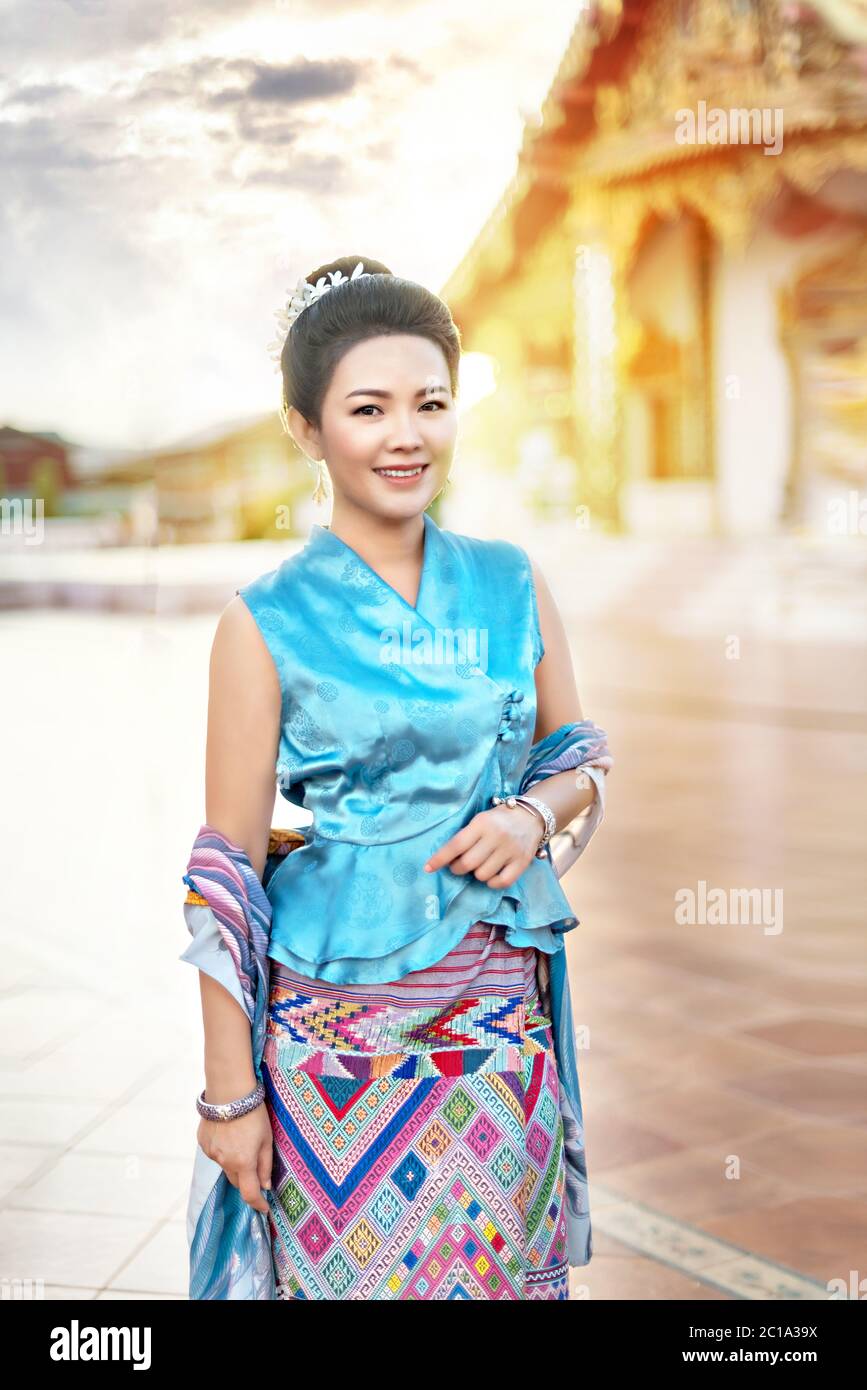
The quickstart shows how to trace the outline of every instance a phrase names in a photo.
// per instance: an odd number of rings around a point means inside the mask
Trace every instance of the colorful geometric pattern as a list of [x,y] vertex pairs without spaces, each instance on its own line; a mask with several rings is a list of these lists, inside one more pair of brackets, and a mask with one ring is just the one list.
[[550,1020],[539,1013],[534,949],[509,947],[500,926],[477,922],[457,948],[436,965],[388,984],[340,985],[308,980],[272,961],[271,996],[262,1071],[274,1136],[270,1223],[278,1299],[398,1299],[564,1299],[568,1298],[563,1131]]

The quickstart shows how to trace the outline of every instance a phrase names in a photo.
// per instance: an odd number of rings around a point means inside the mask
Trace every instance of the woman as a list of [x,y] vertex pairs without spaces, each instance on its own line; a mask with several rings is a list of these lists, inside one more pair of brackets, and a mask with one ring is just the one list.
[[[577,1078],[570,1106],[558,1080],[571,1058],[571,1020],[549,1017],[554,964],[565,989],[564,932],[577,924],[550,861],[549,836],[589,807],[595,830],[609,758],[603,732],[583,718],[563,626],[543,577],[518,545],[457,535],[438,527],[425,510],[446,485],[455,447],[459,334],[443,301],[377,263],[348,258],[321,267],[301,283],[284,317],[282,422],[307,457],[326,463],[334,492],[331,526],[315,526],[305,549],[238,592],[220,617],[211,658],[206,777],[206,821],[189,867],[191,913],[214,907],[246,993],[206,966],[201,971],[206,1086],[200,1101],[199,1146],[237,1192],[268,1233],[275,1285],[274,1297],[301,1299],[566,1299],[569,1263],[587,1263],[591,1251]],[[276,768],[281,794],[315,813],[311,830],[278,864],[268,851]],[[189,1230],[199,1268],[239,1264],[222,1216],[222,1254],[205,1256],[201,1194],[191,1201]],[[240,935],[226,932],[226,888],[243,906]],[[549,754],[535,760],[535,797],[526,796],[530,746]],[[252,949],[240,964],[258,930],[259,1020]],[[235,1297],[205,1280],[194,1297]]]

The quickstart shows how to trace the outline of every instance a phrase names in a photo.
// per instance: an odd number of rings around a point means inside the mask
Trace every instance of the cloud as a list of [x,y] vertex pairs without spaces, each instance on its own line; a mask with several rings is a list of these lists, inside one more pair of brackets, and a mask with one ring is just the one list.
[[49,105],[57,99],[75,93],[76,89],[70,83],[60,82],[45,82],[39,83],[24,84],[16,89],[12,88],[5,104],[12,105]]
[[[6,199],[16,190],[15,176],[30,170],[37,171],[41,174],[63,170],[92,170],[99,167],[108,167],[122,163],[121,157],[107,149],[101,152],[88,149],[77,135],[66,133],[50,118],[39,116],[24,122],[11,123],[0,120],[0,167],[3,171]],[[111,122],[93,122],[90,129],[110,143],[112,132]],[[26,187],[19,184],[17,188],[24,192]]]
[[2,10],[4,56],[13,70],[26,60],[39,63],[87,61],[98,55],[103,57],[128,55],[149,46],[163,44],[201,33],[204,26],[260,10],[273,11],[274,5],[266,0],[179,0],[81,0],[6,0]]
[[[235,414],[271,401],[273,310],[302,270],[359,245],[410,274],[446,274],[496,200],[508,176],[514,108],[533,49],[554,69],[561,43],[521,0],[503,0],[495,28],[485,10],[450,0],[245,0],[0,0],[0,166],[3,194],[0,204],[0,420],[58,431],[93,443],[145,445],[200,426],[229,402]],[[573,19],[574,0],[548,0],[566,22]]]
[[249,100],[260,102],[294,103],[342,95],[354,88],[363,72],[362,64],[345,59],[322,62],[312,62],[302,59],[292,64],[279,67],[271,65],[257,64],[245,93]]

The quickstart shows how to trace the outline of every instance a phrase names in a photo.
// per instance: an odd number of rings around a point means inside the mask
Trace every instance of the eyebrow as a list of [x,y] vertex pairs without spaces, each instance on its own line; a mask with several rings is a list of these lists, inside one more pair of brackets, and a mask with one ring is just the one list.
[[[360,395],[365,395],[388,399],[391,398],[392,393],[381,389],[369,388],[360,388],[348,393],[345,399]],[[447,388],[441,384],[434,387],[425,387],[418,390],[415,394],[416,399],[426,396],[438,394],[448,394]]]

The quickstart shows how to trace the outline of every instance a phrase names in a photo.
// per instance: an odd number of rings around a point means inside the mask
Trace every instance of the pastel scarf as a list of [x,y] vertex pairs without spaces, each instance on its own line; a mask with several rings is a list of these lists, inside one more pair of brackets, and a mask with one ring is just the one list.
[[[542,1008],[550,1008],[560,1093],[560,1108],[564,1131],[567,1237],[569,1264],[586,1266],[592,1255],[592,1235],[587,1199],[587,1182],[583,1122],[566,954],[565,948],[551,956],[540,953],[541,979],[548,973],[549,1000],[542,999]],[[549,857],[560,879],[582,853],[605,814],[605,777],[613,765],[605,731],[588,719],[579,723],[565,724],[532,746],[519,789],[522,794],[546,778],[570,769],[594,782],[597,793],[589,809],[572,824],[579,827],[577,835],[568,825],[549,842]]]

